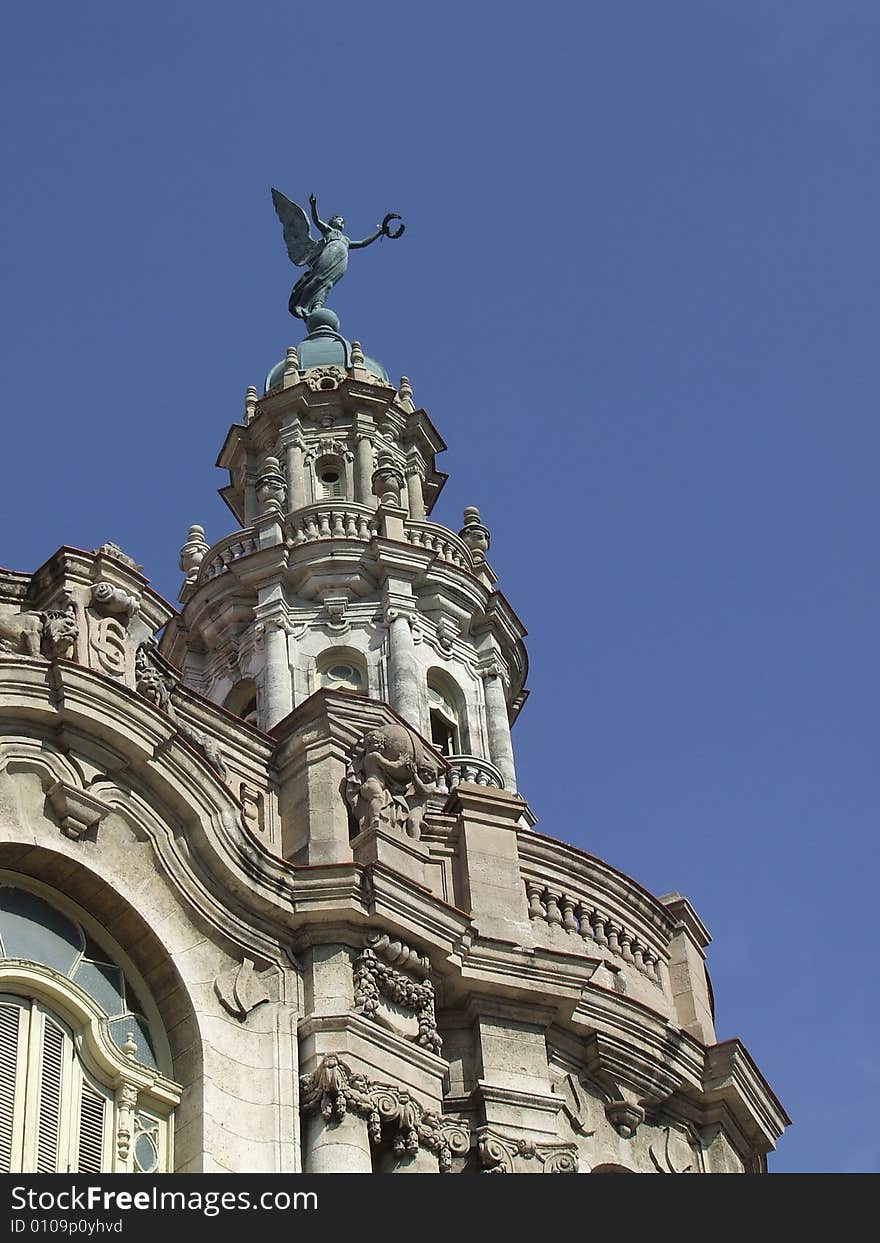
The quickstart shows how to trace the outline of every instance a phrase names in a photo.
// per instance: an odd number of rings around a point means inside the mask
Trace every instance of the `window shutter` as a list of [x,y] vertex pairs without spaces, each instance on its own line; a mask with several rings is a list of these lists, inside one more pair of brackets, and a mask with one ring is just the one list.
[[22,1012],[18,1006],[0,1005],[0,1172],[7,1173],[11,1171],[14,1115],[20,1016]]
[[77,1154],[77,1171],[81,1173],[98,1173],[102,1172],[106,1107],[104,1098],[92,1090],[87,1084],[83,1082],[80,1106],[80,1119]]
[[64,1045],[65,1039],[62,1030],[47,1019],[45,1025],[40,1076],[36,1171],[40,1173],[58,1173],[58,1156]]

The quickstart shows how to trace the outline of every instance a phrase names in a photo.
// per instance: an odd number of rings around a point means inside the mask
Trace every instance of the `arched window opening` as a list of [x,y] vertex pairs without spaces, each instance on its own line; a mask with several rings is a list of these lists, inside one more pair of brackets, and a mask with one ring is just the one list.
[[[171,1114],[181,1090],[157,1069],[156,1040],[126,971],[72,918],[30,890],[0,883],[0,1172],[51,1173],[155,1172],[170,1168]],[[131,1142],[123,1145],[119,1138],[126,1133]]]
[[443,754],[448,756],[462,754],[461,716],[454,691],[446,684],[445,680],[432,673],[428,677],[427,690],[431,737],[434,746]]
[[343,498],[346,492],[345,483],[345,470],[344,463],[335,457],[323,457],[317,462],[315,467],[318,499],[334,499]]
[[333,649],[320,655],[316,664],[318,686],[334,690],[346,690],[365,694],[367,689],[366,670],[362,660],[358,655],[345,649]]
[[256,685],[253,679],[242,679],[233,688],[227,696],[224,705],[226,709],[247,723],[257,726],[257,696]]

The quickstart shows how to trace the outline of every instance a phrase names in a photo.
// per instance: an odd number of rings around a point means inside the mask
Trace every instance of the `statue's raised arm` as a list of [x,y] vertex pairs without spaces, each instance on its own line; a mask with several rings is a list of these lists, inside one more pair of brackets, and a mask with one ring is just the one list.
[[318,215],[316,195],[310,195],[309,202],[312,219],[321,236],[317,240],[312,238],[308,219],[304,210],[273,187],[272,197],[276,212],[282,224],[284,238],[289,257],[294,264],[308,269],[297,282],[291,294],[289,308],[292,315],[304,319],[323,306],[331,290],[344,274],[347,268],[349,249],[364,248],[383,236],[395,239],[401,237],[405,227],[402,223],[395,231],[390,228],[390,221],[402,219],[395,213],[387,214],[371,235],[359,241],[352,241],[344,234],[344,220],[337,214],[326,223]]

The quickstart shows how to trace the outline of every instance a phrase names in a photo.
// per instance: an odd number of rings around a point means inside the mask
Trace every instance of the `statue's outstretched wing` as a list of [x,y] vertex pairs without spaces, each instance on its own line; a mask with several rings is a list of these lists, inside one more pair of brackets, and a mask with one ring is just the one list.
[[303,210],[276,189],[272,187],[272,197],[276,212],[282,224],[284,239],[290,259],[296,266],[309,266],[321,248],[321,243],[311,239],[308,220]]

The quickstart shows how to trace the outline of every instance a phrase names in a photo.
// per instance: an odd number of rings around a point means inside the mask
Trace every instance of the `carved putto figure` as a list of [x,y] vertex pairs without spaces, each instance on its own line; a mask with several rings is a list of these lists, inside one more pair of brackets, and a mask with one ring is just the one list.
[[285,243],[292,263],[308,268],[293,287],[288,308],[292,315],[305,320],[313,312],[323,307],[332,288],[343,276],[347,268],[349,250],[367,247],[381,237],[399,238],[405,230],[403,223],[393,232],[390,227],[391,221],[401,219],[396,213],[388,213],[372,234],[359,241],[351,241],[344,232],[344,219],[337,214],[326,223],[318,216],[316,195],[309,196],[311,217],[320,235],[317,241],[311,237],[308,218],[300,207],[273,187],[272,196],[276,212],[282,224]]
[[384,826],[398,830],[418,839],[428,795],[434,788],[438,774],[430,759],[413,736],[402,725],[388,724],[381,729],[371,730],[365,736],[348,766],[345,787],[346,798],[362,832]]

